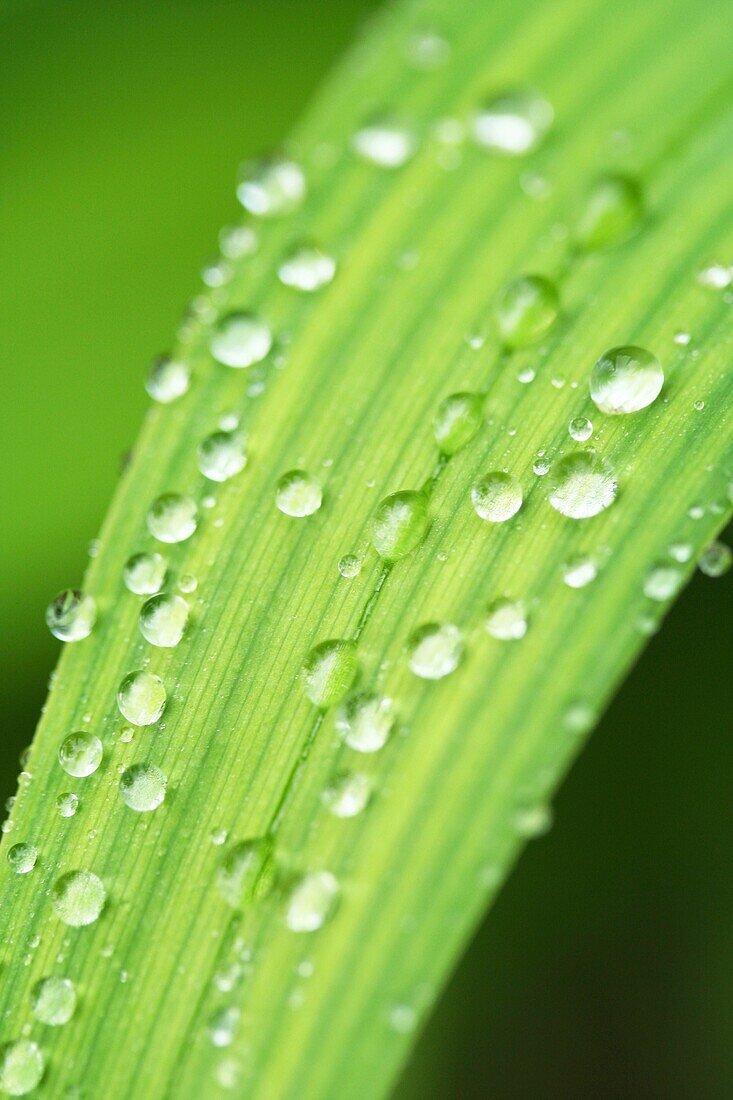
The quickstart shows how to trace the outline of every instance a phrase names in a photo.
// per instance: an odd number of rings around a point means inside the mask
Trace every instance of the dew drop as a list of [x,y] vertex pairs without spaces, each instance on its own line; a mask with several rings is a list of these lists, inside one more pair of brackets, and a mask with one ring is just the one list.
[[585,733],[592,727],[596,720],[596,714],[591,705],[583,701],[575,701],[568,706],[563,717],[563,724],[568,731],[574,733]]
[[157,358],[153,361],[146,380],[145,386],[148,393],[155,401],[164,404],[169,404],[187,393],[190,386],[191,373],[188,364],[165,355]]
[[259,245],[258,235],[252,226],[231,226],[223,228],[219,235],[219,244],[223,255],[231,261],[255,254]]
[[549,462],[542,452],[535,457],[532,468],[536,476],[544,476],[549,472],[550,466]]
[[400,560],[414,550],[426,537],[430,523],[427,496],[420,491],[404,490],[393,494],[385,498],[378,507],[372,522],[371,530],[373,545],[382,559],[389,562]]
[[658,397],[664,382],[664,373],[660,363],[653,354],[642,348],[634,346],[614,347],[601,356],[591,371],[590,382],[590,393],[592,399],[601,412],[611,415],[626,414],[636,412],[650,405]]
[[119,785],[120,794],[125,804],[131,809],[138,812],[151,812],[160,806],[165,798],[167,786],[167,778],[160,768],[152,764],[143,763],[130,766],[122,774]]
[[516,479],[504,471],[493,471],[476,482],[471,491],[471,498],[475,512],[481,519],[496,523],[504,522],[512,517],[520,510],[523,500],[522,488]]
[[450,55],[450,45],[443,37],[433,31],[418,31],[410,37],[407,46],[407,59],[414,68],[424,71],[431,71],[440,67],[446,63]]
[[246,163],[241,167],[237,189],[237,197],[244,208],[254,216],[266,218],[283,216],[294,212],[303,202],[306,192],[306,181],[302,168],[295,162],[284,157],[272,157]]
[[552,810],[547,806],[541,805],[522,808],[516,812],[514,818],[514,826],[518,834],[526,839],[535,838],[544,835],[550,830],[553,821]]
[[225,1048],[231,1045],[234,1040],[236,1029],[240,1016],[240,1009],[236,1006],[229,1006],[215,1012],[210,1019],[208,1025],[209,1034],[213,1045],[218,1048]]
[[493,98],[483,105],[474,116],[472,126],[473,138],[481,147],[510,156],[520,156],[532,152],[540,143],[550,128],[554,117],[551,105],[541,94],[532,89],[518,89]]
[[414,674],[423,679],[434,680],[442,679],[456,670],[464,655],[464,645],[462,633],[457,627],[451,624],[428,623],[422,626],[413,633],[408,641],[409,667]]
[[31,1092],[40,1082],[43,1076],[45,1065],[44,1055],[37,1043],[27,1039],[20,1039],[4,1045],[0,1050],[0,1089],[12,1096],[24,1096]]
[[357,555],[351,554],[346,554],[338,561],[338,570],[341,576],[347,579],[352,579],[360,574],[362,567],[362,561]]
[[302,245],[292,250],[279,266],[278,273],[279,279],[285,286],[308,293],[314,292],[333,281],[336,270],[336,262],[332,257],[314,246]]
[[56,809],[61,817],[68,818],[75,816],[79,803],[79,798],[74,792],[62,792],[56,799]]
[[191,573],[182,573],[178,581],[178,587],[181,592],[188,594],[195,592],[198,586],[198,581],[195,575]]
[[638,182],[630,177],[612,174],[600,178],[592,187],[587,195],[575,228],[575,238],[580,247],[588,251],[602,250],[623,243],[638,229],[644,214],[644,204],[642,191]]
[[51,893],[52,903],[58,917],[66,924],[73,927],[81,927],[93,923],[98,919],[106,899],[106,890],[100,878],[91,872],[78,870],[70,872],[60,877],[55,883]]
[[158,552],[143,552],[134,555],[128,559],[123,572],[124,583],[128,590],[139,595],[151,595],[159,592],[164,583],[167,569],[167,562]]
[[79,731],[70,734],[63,740],[58,750],[58,759],[61,766],[66,773],[72,777],[81,778],[91,775],[98,769],[103,757],[103,746],[101,740],[96,736],[87,732]]
[[273,841],[267,837],[260,837],[236,843],[224,855],[218,870],[216,881],[217,888],[224,901],[234,909],[241,909],[250,902],[266,896],[274,884],[275,870]]
[[496,639],[505,641],[512,640],[519,640],[525,636],[528,626],[528,619],[526,605],[522,601],[505,598],[498,598],[489,607],[485,627],[487,632]]
[[170,648],[177,646],[184,633],[188,620],[189,606],[182,597],[171,594],[159,594],[148,599],[140,610],[139,621],[140,632],[149,643],[157,647]]
[[674,597],[680,589],[682,582],[682,575],[679,570],[672,566],[666,565],[658,565],[651,569],[644,580],[643,589],[645,596],[657,602],[663,602]]
[[715,290],[725,290],[733,281],[733,269],[724,266],[718,263],[712,263],[701,269],[697,275],[697,281],[704,287]]
[[553,508],[564,516],[575,519],[582,519],[594,516],[609,507],[614,502],[618,489],[618,484],[607,462],[593,450],[571,452],[556,463],[548,500]]
[[350,748],[361,753],[371,753],[379,751],[387,741],[395,724],[395,714],[393,700],[370,693],[362,693],[352,697],[341,707],[337,715],[335,724],[337,730],[344,741]]
[[569,587],[575,589],[583,588],[594,580],[597,576],[597,566],[593,558],[586,555],[578,555],[569,559],[562,567],[563,582]]
[[166,702],[166,691],[162,680],[156,675],[144,670],[138,670],[130,673],[123,679],[118,689],[117,698],[118,707],[123,717],[134,726],[145,726],[155,724],[162,715]]
[[706,547],[699,559],[698,567],[703,574],[711,578],[718,578],[727,573],[733,563],[733,553],[729,546],[720,541],[716,540]]
[[237,432],[217,431],[204,439],[198,448],[198,467],[203,476],[210,480],[220,483],[229,480],[243,469],[247,462],[243,436]]
[[405,1004],[395,1004],[390,1010],[388,1016],[389,1025],[392,1030],[400,1034],[408,1034],[414,1030],[417,1024],[417,1013],[413,1007]]
[[591,437],[593,430],[592,422],[587,417],[579,416],[570,420],[568,427],[568,432],[571,438],[576,442],[585,442]]
[[417,141],[413,132],[405,125],[397,120],[387,119],[377,119],[363,127],[352,138],[352,147],[361,158],[382,168],[394,169],[403,165],[412,157],[417,147]]
[[292,517],[299,518],[310,516],[320,509],[323,497],[322,490],[320,483],[315,477],[304,470],[297,469],[288,472],[280,477],[276,486],[275,501],[277,508],[284,514]]
[[322,709],[328,708],[340,702],[344,699],[355,682],[358,672],[357,650],[354,641],[344,639],[326,640],[312,648],[304,663],[302,672],[307,696],[313,704]]
[[58,594],[46,610],[46,623],[51,633],[61,641],[70,642],[81,640],[89,636],[95,624],[97,612],[95,602],[92,597],[78,590],[66,589]]
[[32,1009],[35,1016],[40,1022],[50,1026],[61,1026],[67,1023],[75,1012],[77,1001],[77,994],[73,983],[70,979],[51,976],[41,980],[35,985],[32,991]]
[[324,804],[333,815],[339,818],[350,818],[356,816],[363,811],[369,800],[371,793],[371,784],[367,774],[356,772],[340,774],[325,790],[322,797]]
[[693,552],[693,548],[691,544],[683,542],[675,542],[670,545],[668,549],[669,555],[678,563],[683,564],[690,560]]
[[241,311],[228,314],[217,325],[211,337],[210,346],[211,353],[216,360],[226,366],[239,369],[249,367],[262,361],[268,354],[272,346],[272,333],[267,323],[253,313]]
[[434,438],[442,453],[451,456],[458,452],[474,438],[483,425],[483,399],[480,394],[461,392],[446,397],[439,405],[433,421]]
[[500,336],[506,347],[513,349],[525,347],[541,339],[557,320],[560,306],[557,290],[549,280],[540,275],[527,275],[518,278],[507,285],[499,296],[496,313]]
[[195,532],[198,522],[198,513],[196,503],[189,497],[174,493],[166,493],[159,497],[153,504],[148,512],[147,521],[148,528],[153,537],[164,543],[177,543],[187,540]]
[[7,853],[7,860],[10,867],[16,874],[27,874],[33,871],[37,860],[38,853],[37,849],[34,845],[24,842],[20,842],[11,846]]
[[321,928],[334,913],[340,896],[339,884],[334,875],[327,871],[317,871],[306,875],[291,892],[286,912],[286,925],[292,932],[314,932]]

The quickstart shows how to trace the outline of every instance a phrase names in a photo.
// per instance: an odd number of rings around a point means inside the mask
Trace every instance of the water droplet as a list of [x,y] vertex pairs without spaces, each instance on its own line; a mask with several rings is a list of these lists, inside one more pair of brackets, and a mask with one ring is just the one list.
[[152,764],[143,763],[130,766],[123,773],[120,780],[119,788],[122,799],[129,808],[138,812],[151,812],[161,805],[165,798],[167,786],[167,778],[160,768]]
[[371,793],[371,784],[367,775],[357,772],[340,774],[323,793],[323,801],[325,805],[333,815],[339,818],[351,818],[362,812],[368,803]]
[[171,594],[158,594],[147,600],[140,611],[139,620],[140,632],[149,643],[157,647],[171,648],[177,646],[184,633],[188,620],[189,606],[182,597]]
[[474,117],[472,127],[474,139],[482,147],[511,156],[518,156],[530,153],[538,146],[552,125],[553,117],[552,107],[540,93],[531,89],[519,89],[493,98],[480,108]]
[[210,346],[211,353],[216,360],[226,366],[239,369],[249,367],[262,361],[270,351],[273,342],[271,330],[266,322],[252,313],[242,311],[229,314],[219,322],[211,337]]
[[37,848],[33,845],[24,842],[20,842],[11,846],[7,853],[7,861],[13,871],[18,874],[26,874],[31,872],[35,866],[38,854]]
[[139,595],[151,595],[159,592],[164,583],[167,569],[167,562],[158,552],[144,552],[136,554],[129,558],[124,568],[123,579],[128,590]]
[[74,792],[65,792],[58,795],[55,805],[57,810],[61,817],[68,818],[75,816],[79,803],[79,798]]
[[690,343],[691,337],[690,333],[683,331],[679,331],[674,334],[673,340],[676,345],[681,346],[686,346]]
[[669,555],[677,562],[683,564],[690,560],[692,556],[693,548],[691,544],[682,542],[671,543],[668,549]]
[[538,275],[526,275],[518,278],[507,285],[499,296],[496,313],[500,336],[504,344],[511,349],[526,347],[542,338],[555,322],[559,312],[560,305],[556,287],[547,279]]
[[225,853],[218,870],[216,882],[220,895],[232,908],[241,909],[250,902],[266,896],[273,884],[275,874],[273,841],[267,837],[260,837],[236,843]]
[[315,477],[304,470],[296,469],[282,475],[276,486],[275,502],[277,507],[283,514],[297,518],[302,518],[313,514],[318,511],[321,506],[323,497],[321,485]]
[[52,634],[61,641],[70,642],[81,640],[89,636],[96,621],[96,604],[92,597],[78,590],[66,589],[58,594],[46,610],[46,623]]
[[584,587],[593,581],[597,576],[597,566],[593,558],[586,555],[576,555],[568,560],[562,567],[563,582],[569,587],[576,589]]
[[233,1042],[241,1011],[235,1006],[229,1006],[215,1012],[210,1019],[208,1025],[209,1035],[214,1046],[218,1048],[228,1047]]
[[355,682],[358,672],[357,650],[354,641],[343,639],[325,641],[315,646],[308,655],[303,666],[303,674],[306,695],[314,705],[323,709],[328,708],[342,701]]
[[545,834],[550,830],[553,820],[552,810],[546,805],[537,805],[520,809],[514,815],[514,826],[519,835],[525,838],[536,838]]
[[417,142],[415,135],[406,125],[397,120],[387,119],[377,119],[357,131],[352,140],[352,145],[356,153],[365,160],[380,167],[391,169],[400,167],[410,159],[416,150]]
[[589,191],[575,228],[575,238],[580,247],[588,251],[602,250],[623,243],[637,230],[644,215],[644,203],[642,190],[638,182],[628,176],[612,174],[600,178]]
[[409,667],[414,674],[423,679],[439,680],[454,672],[462,660],[464,653],[464,645],[462,633],[457,627],[451,624],[428,623],[422,626],[413,633],[408,641]]
[[51,976],[37,982],[32,991],[32,1007],[35,1017],[42,1023],[52,1026],[61,1026],[67,1023],[73,1015],[77,1004],[77,994],[73,983],[70,979]]
[[496,523],[503,522],[511,518],[520,510],[523,500],[522,488],[516,479],[504,471],[493,471],[476,482],[471,491],[471,497],[474,509],[480,518]]
[[73,927],[80,927],[94,923],[98,918],[106,901],[106,890],[100,878],[90,871],[72,871],[60,877],[55,883],[51,893],[52,904],[57,915],[64,923]]
[[483,398],[478,394],[463,392],[447,396],[439,405],[433,422],[433,430],[436,443],[443,454],[452,455],[456,453],[475,437],[483,423]]
[[303,202],[306,192],[306,181],[302,168],[295,162],[284,157],[273,157],[265,159],[249,162],[242,166],[237,189],[237,196],[242,206],[254,216],[266,218],[283,216],[294,212]]
[[407,1034],[411,1032],[415,1029],[417,1022],[417,1014],[414,1008],[405,1004],[396,1004],[390,1009],[388,1017],[389,1025],[392,1030],[400,1034]]
[[198,522],[198,513],[196,504],[193,499],[176,493],[166,493],[159,497],[150,508],[147,518],[148,529],[155,538],[164,543],[176,543],[187,540],[195,532]]
[[188,594],[195,592],[198,586],[198,581],[195,575],[191,573],[182,573],[178,582],[178,587],[181,592]]
[[535,457],[533,464],[533,471],[536,476],[544,476],[549,472],[550,466],[549,462],[542,452]]
[[43,1052],[36,1042],[25,1039],[21,1039],[5,1044],[0,1050],[0,1089],[12,1096],[24,1096],[31,1092],[40,1082],[43,1076],[45,1065]]
[[644,580],[643,591],[648,598],[658,602],[663,602],[675,596],[682,584],[682,575],[679,570],[672,566],[664,565],[658,565],[651,569]]
[[305,292],[314,292],[331,282],[335,275],[336,263],[334,259],[314,246],[302,245],[293,249],[280,265],[278,273],[281,282],[286,286]]
[[697,281],[703,286],[710,289],[717,290],[726,289],[733,281],[733,269],[724,266],[718,263],[713,263],[701,269],[697,275]]
[[591,705],[583,701],[577,701],[570,704],[565,712],[563,720],[566,729],[571,732],[580,734],[586,732],[592,727],[596,720],[596,714]]
[[66,773],[77,778],[87,777],[97,770],[102,760],[103,754],[103,746],[101,740],[96,736],[87,732],[79,731],[70,734],[62,742],[58,750],[58,759],[61,766]]
[[359,575],[361,571],[362,565],[361,559],[357,555],[351,554],[346,554],[338,561],[338,570],[343,578],[351,579]]
[[730,547],[720,541],[716,540],[706,547],[698,561],[698,567],[702,573],[711,578],[718,578],[727,573],[733,563],[733,553]]
[[397,561],[411,552],[425,539],[429,526],[428,499],[421,491],[405,490],[393,494],[385,498],[378,507],[372,522],[371,530],[373,545],[382,559],[389,562]]
[[162,680],[156,675],[143,670],[130,672],[121,682],[117,695],[118,708],[125,719],[135,726],[145,726],[155,724],[162,715],[166,701],[166,691]]
[[219,243],[222,253],[227,259],[236,260],[255,253],[259,245],[258,234],[252,226],[243,225],[226,227],[222,229],[219,235]]
[[340,891],[339,885],[334,875],[327,871],[317,871],[306,875],[293,890],[290,896],[286,913],[286,925],[293,932],[312,932],[320,929],[333,914],[339,899]]
[[568,427],[568,432],[571,438],[577,442],[585,442],[591,437],[593,430],[592,422],[587,418],[583,416],[579,416],[570,420]]
[[488,633],[496,639],[505,641],[510,640],[519,640],[525,636],[528,626],[528,619],[526,606],[523,601],[513,600],[506,598],[497,598],[489,607],[485,626]]
[[148,394],[159,403],[167,404],[176,400],[185,394],[190,387],[191,373],[188,365],[167,355],[163,355],[154,360],[149,371],[145,385]]
[[336,728],[347,745],[356,751],[363,753],[370,753],[378,751],[384,746],[392,731],[395,721],[394,703],[391,699],[368,693],[354,695],[340,709],[335,721]]
[[593,450],[571,452],[555,464],[553,477],[548,499],[553,508],[564,516],[575,519],[582,519],[594,516],[609,507],[614,502],[618,489],[618,484],[607,462]]
[[590,393],[592,399],[601,412],[611,415],[626,414],[636,412],[648,406],[658,397],[664,382],[664,373],[660,363],[653,354],[642,348],[634,346],[614,347],[600,357],[590,373]]
[[443,37],[433,31],[425,30],[414,33],[409,39],[407,45],[407,59],[414,68],[424,71],[433,71],[446,63],[450,55],[450,45]]
[[198,447],[198,467],[203,476],[210,480],[221,483],[236,475],[245,467],[247,461],[243,436],[236,432],[218,431],[205,438]]

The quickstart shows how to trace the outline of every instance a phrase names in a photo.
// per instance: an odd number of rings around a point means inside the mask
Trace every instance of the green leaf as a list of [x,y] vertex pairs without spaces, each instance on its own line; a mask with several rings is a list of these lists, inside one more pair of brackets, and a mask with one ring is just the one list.
[[[543,3],[487,5],[475,0],[436,0],[387,10],[325,89],[287,151],[306,176],[303,203],[298,173],[286,168],[275,194],[239,187],[250,208],[279,202],[288,212],[260,219],[258,252],[230,262],[232,277],[197,301],[173,357],[191,367],[190,391],[151,412],[114,500],[84,587],[99,611],[90,636],[67,644],[20,786],[2,851],[3,1037],[2,1085],[26,1092],[40,1074],[50,1096],[74,1086],[93,1096],[369,1097],[384,1094],[458,954],[526,839],[549,827],[551,793],[613,690],[730,510],[730,305],[724,284],[733,247],[729,191],[733,122],[722,4]],[[591,369],[607,350],[647,348],[664,366],[662,393],[649,403],[649,379],[621,391],[640,411],[609,415],[619,393],[589,396]],[[154,550],[166,557],[168,599],[147,605],[122,582],[129,557]],[[46,977],[72,980],[79,1001],[66,1025],[50,1027],[32,1013]],[[67,596],[55,606],[53,628],[68,634],[78,604]],[[480,147],[481,141],[527,147],[521,156]]]

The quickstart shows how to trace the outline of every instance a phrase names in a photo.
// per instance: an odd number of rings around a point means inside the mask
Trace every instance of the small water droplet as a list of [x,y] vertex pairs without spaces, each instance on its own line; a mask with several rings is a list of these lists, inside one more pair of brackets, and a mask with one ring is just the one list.
[[377,552],[384,561],[393,562],[401,559],[413,551],[426,537],[430,522],[427,496],[420,491],[404,490],[393,494],[385,498],[378,507],[372,521],[371,530],[373,544]]
[[596,713],[589,703],[582,701],[577,701],[570,704],[565,712],[563,720],[566,729],[571,732],[580,734],[586,732],[592,727],[596,720]]
[[643,589],[644,593],[648,598],[658,602],[663,602],[674,597],[680,589],[682,582],[682,575],[679,570],[672,566],[661,564],[651,569],[644,580]]
[[702,573],[711,578],[718,578],[727,573],[733,563],[733,553],[728,545],[717,540],[707,546],[699,558],[698,567]]
[[229,480],[243,469],[247,462],[243,436],[237,432],[217,431],[204,439],[198,448],[198,467],[203,476],[210,480],[220,483]]
[[74,792],[65,792],[58,795],[55,805],[58,812],[61,817],[68,818],[75,816],[79,803],[79,798]]
[[393,700],[370,693],[362,693],[352,697],[341,707],[337,715],[335,725],[345,743],[354,750],[363,753],[377,752],[385,745],[392,731],[395,721],[395,714]]
[[334,913],[340,896],[339,884],[334,875],[327,871],[317,871],[306,875],[296,886],[290,895],[285,918],[287,927],[294,932],[314,932],[321,928]]
[[50,1026],[61,1026],[67,1023],[75,1012],[77,1001],[77,994],[73,983],[70,979],[51,976],[37,982],[32,991],[32,1007],[34,1015],[40,1022]]
[[189,608],[185,600],[180,596],[162,593],[149,598],[140,610],[139,621],[140,632],[149,643],[157,647],[170,648],[175,647],[180,642],[187,625]]
[[320,509],[323,497],[320,482],[305,470],[295,469],[281,476],[276,486],[275,501],[277,507],[283,514],[296,518],[302,518],[312,515]]
[[551,828],[553,819],[552,812],[548,806],[541,805],[522,808],[516,812],[514,818],[514,826],[519,835],[525,838],[536,838],[546,834]]
[[144,670],[130,672],[122,681],[117,694],[118,707],[123,717],[134,726],[145,726],[155,724],[162,715],[166,702],[166,691],[162,680],[156,675]]
[[414,68],[424,71],[432,71],[444,65],[448,60],[451,52],[449,43],[440,35],[434,31],[428,30],[415,32],[409,39],[407,45],[407,60]]
[[481,519],[496,523],[504,522],[514,516],[520,510],[523,500],[522,488],[516,478],[503,471],[493,471],[481,478],[471,489],[471,498],[475,512]]
[[355,682],[358,672],[357,648],[353,641],[345,639],[331,639],[316,645],[309,653],[304,663],[302,672],[307,696],[315,706],[326,709],[342,701],[346,696]]
[[167,562],[158,552],[143,552],[134,555],[128,559],[123,572],[124,583],[128,590],[139,595],[151,595],[159,592],[164,583],[167,569]]
[[476,436],[483,423],[483,399],[480,394],[461,392],[446,397],[439,405],[433,421],[433,429],[435,440],[442,453],[450,456],[455,454]]
[[175,493],[165,493],[152,504],[147,516],[147,526],[152,536],[164,543],[177,543],[187,540],[196,530],[198,523],[198,513],[196,503],[189,497]]
[[303,202],[306,192],[306,181],[302,168],[295,162],[284,157],[272,157],[246,163],[241,167],[237,191],[237,197],[244,208],[254,216],[266,218],[284,216],[294,212]]
[[462,633],[459,628],[451,624],[428,623],[413,632],[408,642],[409,666],[412,672],[422,679],[439,680],[454,672],[464,657],[464,645]]
[[18,874],[27,874],[34,870],[38,854],[37,848],[33,845],[25,842],[20,842],[11,846],[7,853],[7,860],[9,865],[14,872]]
[[131,809],[138,812],[151,812],[161,805],[165,798],[167,787],[167,778],[160,768],[152,764],[145,763],[131,765],[122,774],[119,785],[120,794],[125,804]]
[[550,464],[548,460],[543,453],[539,453],[535,458],[533,465],[533,471],[536,476],[544,476],[549,472]]
[[219,234],[219,243],[222,253],[227,259],[236,260],[255,253],[259,245],[259,239],[256,230],[250,225],[224,227]]
[[585,442],[591,437],[593,430],[592,422],[587,418],[583,416],[579,416],[570,420],[568,427],[568,432],[571,438],[577,442]]
[[591,371],[590,380],[590,396],[601,412],[611,415],[634,413],[650,405],[658,397],[664,382],[664,373],[660,363],[653,354],[642,348],[634,346],[614,347],[600,357]]
[[81,640],[89,636],[96,622],[96,604],[92,597],[74,589],[66,589],[59,593],[46,610],[46,623],[52,634],[61,641],[70,642]]
[[592,557],[582,554],[571,557],[562,567],[563,582],[569,587],[576,589],[584,587],[593,581],[597,576],[598,571],[596,563]]
[[560,305],[557,289],[548,279],[538,275],[526,275],[518,278],[508,284],[500,294],[495,312],[501,338],[506,347],[513,349],[525,347],[541,339],[554,324],[558,316]]
[[523,601],[503,597],[495,600],[489,606],[485,627],[487,632],[496,639],[505,641],[510,640],[519,640],[525,636],[528,628],[528,618],[526,606]]
[[357,131],[352,140],[352,147],[361,158],[382,168],[394,169],[402,166],[412,157],[417,147],[417,140],[411,129],[398,120],[386,118],[374,120]]
[[362,812],[368,803],[371,793],[371,783],[367,775],[357,772],[340,774],[324,791],[322,798],[325,805],[333,815],[339,818],[351,818]]
[[25,1096],[38,1086],[43,1076],[45,1065],[44,1055],[38,1044],[30,1040],[23,1038],[4,1045],[0,1050],[0,1089],[12,1096]]
[[79,731],[70,734],[63,740],[58,750],[58,759],[61,766],[66,773],[75,778],[82,778],[91,775],[98,769],[103,757],[103,746],[101,740],[96,736],[87,732]]
[[550,128],[554,117],[551,105],[541,94],[532,89],[519,89],[493,98],[480,108],[473,118],[472,130],[475,141],[484,148],[511,156],[520,156],[532,152],[540,143]]
[[106,900],[106,891],[102,880],[92,872],[79,870],[66,873],[57,880],[51,892],[51,900],[57,916],[66,924],[73,927],[81,927],[93,923],[98,919]]
[[692,556],[693,548],[691,544],[683,542],[677,542],[670,544],[668,549],[669,555],[677,562],[682,564],[690,560]]
[[182,573],[178,581],[178,587],[181,592],[188,594],[195,592],[198,586],[198,581],[195,575],[191,573]]
[[553,476],[548,499],[553,508],[564,516],[575,519],[582,519],[594,516],[609,507],[617,497],[618,485],[607,462],[594,450],[571,452],[555,464]]
[[269,325],[255,314],[244,311],[239,311],[227,315],[219,321],[211,337],[210,344],[211,353],[218,362],[228,367],[240,369],[247,368],[262,361],[268,354],[272,346],[273,340]]
[[217,889],[224,900],[234,909],[241,909],[250,902],[266,896],[274,884],[275,870],[273,841],[268,837],[259,837],[235,843],[223,856],[216,878]]
[[733,281],[733,269],[718,263],[713,263],[706,266],[699,271],[697,275],[697,280],[699,284],[709,289],[718,290],[726,289]]
[[683,331],[679,331],[674,334],[673,340],[675,344],[679,346],[686,346],[690,343],[691,337],[690,333]]
[[417,1022],[417,1014],[414,1008],[406,1004],[395,1004],[390,1010],[388,1016],[389,1025],[392,1030],[400,1034],[407,1034],[411,1032],[415,1029]]
[[336,270],[336,263],[333,258],[312,245],[300,245],[291,251],[279,266],[278,273],[280,280],[285,286],[305,292],[314,292],[333,281]]
[[156,401],[163,404],[171,403],[187,393],[190,386],[191,372],[188,364],[174,359],[166,354],[155,359],[152,364],[145,383],[145,387],[149,395]]
[[341,576],[347,579],[352,579],[360,574],[362,567],[362,561],[356,554],[346,554],[338,561],[338,570]]
[[623,243],[638,229],[644,214],[644,203],[642,190],[638,182],[628,176],[612,174],[601,177],[592,187],[587,195],[575,228],[575,238],[580,247],[588,251],[602,250]]

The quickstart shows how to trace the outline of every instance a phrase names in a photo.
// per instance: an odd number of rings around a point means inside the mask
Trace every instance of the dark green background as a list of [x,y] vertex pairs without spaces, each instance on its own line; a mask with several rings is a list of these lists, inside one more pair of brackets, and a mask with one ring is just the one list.
[[[230,0],[16,0],[0,6],[0,362],[3,371],[1,606],[3,736],[0,741],[0,793],[12,793],[20,749],[30,740],[58,647],[42,623],[45,604],[59,588],[78,582],[117,476],[119,458],[133,441],[147,401],[141,382],[149,359],[167,346],[223,224],[237,217],[233,183],[240,159],[278,144],[329,64],[346,45],[375,0],[237,2]],[[528,851],[477,937],[428,1027],[398,1094],[401,1100],[500,1097],[607,1097],[714,1098],[733,1096],[733,740],[731,728],[731,584],[697,577],[628,681],[557,800],[555,828]]]

